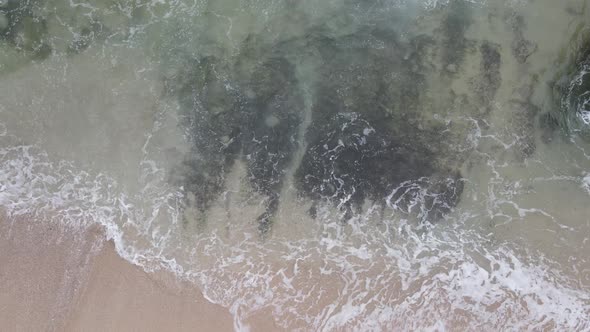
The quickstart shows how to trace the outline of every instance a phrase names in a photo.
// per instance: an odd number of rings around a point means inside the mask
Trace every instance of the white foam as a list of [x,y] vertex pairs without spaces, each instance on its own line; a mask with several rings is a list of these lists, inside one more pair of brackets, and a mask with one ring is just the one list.
[[590,173],[586,173],[586,175],[582,178],[581,183],[582,188],[590,195]]

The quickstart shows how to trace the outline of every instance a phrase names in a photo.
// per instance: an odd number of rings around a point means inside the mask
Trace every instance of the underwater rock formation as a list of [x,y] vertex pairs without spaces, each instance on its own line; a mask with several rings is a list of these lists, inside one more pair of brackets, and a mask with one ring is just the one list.
[[[210,56],[199,60],[191,64],[192,71],[182,74],[183,78],[175,77],[176,81],[169,86],[178,97],[193,140],[194,150],[185,161],[183,167],[177,171],[186,190],[194,195],[197,208],[203,212],[223,189],[226,174],[237,159],[242,159],[247,166],[250,182],[255,190],[269,198],[266,213],[260,217],[261,230],[266,231],[271,217],[278,206],[278,198],[285,172],[298,145],[299,140],[297,136],[303,102],[294,72],[294,67],[284,58],[271,56],[259,62],[259,57],[230,68],[227,63]],[[238,66],[252,67],[248,70],[239,70]],[[242,60],[250,56],[244,53]]]
[[[360,206],[367,199],[378,203],[404,182],[421,179],[446,172],[437,163],[437,156],[433,149],[438,145],[440,136],[435,133],[420,129],[421,98],[425,79],[420,68],[420,57],[403,57],[415,44],[401,44],[394,32],[380,29],[366,29],[336,40],[324,40],[316,46],[322,56],[320,78],[316,85],[312,112],[313,120],[306,133],[307,149],[296,175],[300,190],[313,199],[327,199],[335,202],[340,208],[349,209]],[[441,192],[456,190],[454,182],[447,188],[438,188]],[[434,211],[443,205],[437,203],[432,205]],[[432,213],[427,217],[440,217],[441,213]]]
[[[315,126],[312,130],[317,132],[307,151],[296,175],[302,191],[314,199],[326,199],[332,201],[348,213],[356,207],[360,207],[366,198],[379,203],[384,201],[389,194],[396,193],[397,206],[404,209],[416,198],[416,190],[421,191],[427,199],[424,203],[424,209],[428,211],[422,216],[428,220],[437,221],[456,204],[462,191],[462,183],[458,172],[450,176],[443,176],[444,171],[436,166],[436,155],[423,146],[403,136],[398,136],[380,122],[376,122],[372,125],[356,113],[338,113],[321,126]],[[412,183],[412,191],[398,189]],[[441,181],[433,179],[440,176]]]
[[587,140],[590,140],[590,51],[582,57],[580,62],[576,64],[575,69],[566,79],[567,85],[562,91],[561,104],[561,108],[568,131],[577,135]]
[[445,46],[442,51],[442,64],[443,68],[455,68],[463,62],[466,50],[468,46],[469,42],[465,36],[466,31],[472,23],[471,7],[469,3],[462,1],[453,1],[448,5],[445,16],[442,21],[441,30]]
[[43,59],[51,54],[51,47],[45,42],[44,38],[47,33],[47,25],[44,19],[35,15],[32,9],[33,1],[29,0],[25,1],[11,0],[7,0],[0,9],[0,38],[6,41],[18,50],[36,59]]
[[501,58],[499,50],[499,46],[489,42],[483,42],[479,49],[481,56],[480,73],[478,81],[473,84],[478,106],[480,104],[485,115],[489,114],[491,105],[500,86],[501,82],[500,68],[501,64]]
[[536,52],[538,48],[536,44],[528,40],[524,37],[524,33],[526,26],[524,19],[522,15],[514,14],[508,18],[508,22],[513,30],[514,36],[511,47],[512,53],[515,58],[520,64],[524,64],[532,54]]
[[515,151],[519,159],[523,159],[532,156],[536,148],[534,133],[535,135],[535,120],[539,109],[534,104],[513,99],[509,103],[507,106],[513,112],[511,120],[513,130],[517,136],[514,142]]
[[246,99],[241,108],[240,114],[243,118],[242,153],[245,157],[249,172],[250,180],[256,191],[270,198],[266,211],[259,219],[261,231],[268,231],[272,215],[278,206],[279,195],[286,172],[293,155],[299,144],[298,132],[302,114],[303,100],[294,71],[294,66],[285,59],[277,57],[268,59],[257,67],[247,86],[245,94]]
[[226,78],[222,75],[228,71],[225,64],[212,57],[206,57],[199,60],[189,62],[191,70],[179,73],[167,86],[168,92],[177,96],[194,148],[176,173],[177,181],[183,184],[188,192],[194,194],[196,207],[202,211],[207,210],[212,200],[223,190],[225,172],[231,167],[241,148],[240,143],[241,138],[240,117],[237,95],[226,87]]
[[590,33],[584,29],[575,34],[567,48],[563,51],[567,56],[567,60],[561,64],[561,69],[556,72],[552,90],[553,103],[548,111],[541,116],[541,125],[544,130],[543,137],[544,141],[549,142],[552,138],[554,130],[560,129],[567,135],[572,135],[590,141]]
[[[266,197],[266,212],[259,217],[259,230],[264,233],[271,228],[273,216],[280,204],[280,194],[289,175],[300,196],[316,202],[329,202],[342,211],[345,220],[369,201],[418,215],[424,221],[438,221],[458,203],[463,189],[463,182],[459,169],[462,157],[451,148],[461,132],[450,130],[437,114],[453,108],[457,97],[449,86],[467,56],[478,58],[481,64],[479,74],[469,80],[470,87],[461,97],[473,118],[486,118],[501,82],[499,46],[489,42],[476,42],[466,39],[464,34],[471,23],[468,4],[461,3],[460,16],[453,7],[436,33],[447,37],[437,41],[425,34],[401,35],[394,26],[379,24],[359,24],[353,29],[342,31],[326,23],[313,24],[302,34],[288,34],[285,38],[259,39],[255,33],[241,42],[238,52],[228,58],[206,55],[189,60],[183,66],[192,69],[178,75],[167,86],[178,96],[194,148],[180,172],[180,183],[194,196],[196,206],[203,212],[223,190],[226,174],[237,159],[243,161],[253,190]],[[530,147],[523,147],[523,153],[529,153]]]

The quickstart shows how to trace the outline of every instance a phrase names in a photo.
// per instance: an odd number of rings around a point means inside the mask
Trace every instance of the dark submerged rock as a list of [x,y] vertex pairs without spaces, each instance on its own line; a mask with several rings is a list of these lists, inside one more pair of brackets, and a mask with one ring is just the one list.
[[[402,210],[412,206],[413,200],[420,199],[420,211],[416,211],[424,220],[433,221],[440,219],[458,203],[464,185],[458,171],[442,162],[443,157],[449,159],[442,132],[446,128],[424,122],[424,92],[428,84],[427,79],[433,72],[431,53],[435,45],[433,39],[422,35],[404,41],[392,28],[364,24],[350,33],[335,33],[331,27],[320,25],[309,29],[304,35],[276,41],[261,41],[254,35],[246,39],[233,62],[227,62],[211,56],[188,61],[190,71],[178,75],[167,84],[171,93],[178,94],[193,141],[194,150],[185,162],[179,180],[196,198],[196,206],[204,212],[223,189],[226,174],[237,158],[244,160],[253,189],[267,197],[266,210],[258,219],[261,234],[271,230],[273,217],[280,204],[280,193],[289,169],[294,169],[294,182],[301,195],[315,200],[309,213],[317,216],[317,202],[330,201],[343,211],[346,219],[367,200],[385,205],[394,198]],[[486,45],[481,46],[483,83],[478,86],[486,102],[492,99],[499,84],[499,55],[494,46]],[[448,18],[445,30],[449,34],[448,42],[452,43],[457,34],[462,35],[470,21],[458,16]],[[454,64],[460,63],[467,41],[461,41],[442,49],[439,54]],[[297,71],[299,64],[315,68],[314,76],[302,83]],[[304,83],[311,108],[311,125],[302,129],[305,110]],[[306,146],[299,164],[293,164],[295,152]],[[453,46],[460,49],[457,54],[448,53]]]
[[543,113],[539,118],[539,126],[541,130],[541,139],[544,144],[549,144],[555,139],[555,135],[560,126],[557,120],[553,117],[552,117],[550,113]]
[[480,79],[476,89],[482,105],[489,105],[493,101],[498,90],[501,84],[500,65],[501,67],[501,56],[499,50],[500,46],[489,42],[483,42],[480,47],[481,59]]
[[202,211],[206,210],[221,191],[225,183],[225,174],[233,164],[241,149],[241,121],[238,107],[238,95],[226,86],[227,78],[222,75],[227,72],[227,64],[213,57],[206,57],[199,60],[188,61],[191,65],[191,71],[181,72],[167,86],[169,92],[177,95],[194,148],[174,175],[174,181],[184,185],[186,191],[194,194],[196,207]]
[[[425,80],[422,74],[420,57],[403,57],[404,53],[418,53],[425,40],[421,39],[406,45],[400,43],[394,32],[380,29],[367,29],[338,40],[323,40],[318,47],[323,58],[320,80],[317,84],[312,113],[313,121],[306,134],[308,147],[295,176],[301,192],[316,200],[324,199],[332,201],[347,212],[359,207],[366,199],[381,203],[396,188],[408,181],[421,181],[426,184],[425,178],[440,176],[448,171],[437,163],[436,147],[440,145],[440,134],[419,129],[421,118],[420,110],[422,93]],[[433,181],[436,185],[427,185],[424,189],[433,195],[424,202],[429,212],[424,217],[432,221],[438,219],[457,203],[462,187],[456,184],[460,177],[457,172],[450,183],[443,181]]]
[[443,19],[441,27],[445,45],[442,52],[442,64],[443,68],[460,65],[464,59],[466,50],[469,46],[469,42],[465,36],[466,31],[472,23],[472,5],[466,1],[458,0],[460,1],[452,1],[446,9],[445,17]]
[[45,39],[47,35],[47,24],[44,18],[36,16],[33,11],[33,7],[37,1],[29,0],[8,0],[5,6],[0,7],[0,12],[6,21],[0,29],[0,38],[6,41],[18,50],[24,53],[34,59],[42,60],[48,57],[52,51],[50,46],[46,43]]
[[286,170],[299,142],[297,135],[302,105],[302,100],[295,76],[293,66],[286,59],[272,56],[258,64],[250,62],[246,65],[252,66],[252,71],[235,79],[227,63],[210,56],[191,62],[192,71],[175,78],[169,86],[179,98],[195,149],[185,161],[183,167],[177,170],[177,180],[184,184],[186,191],[195,195],[197,208],[204,212],[221,192],[225,184],[225,176],[237,159],[242,158],[247,166],[250,181],[256,191],[268,197],[267,210],[260,218],[261,231],[266,231],[270,228],[271,218],[278,206],[279,193]]
[[402,182],[430,175],[435,171],[432,153],[425,148],[412,144],[403,137],[397,137],[382,123],[371,124],[356,113],[339,113],[323,124],[313,126],[310,130],[315,138],[311,141],[297,174],[302,190],[310,194],[314,199],[327,198],[332,199],[339,203],[344,202],[359,205],[366,199],[381,200],[396,186]]
[[577,65],[574,71],[568,78],[567,88],[563,91],[561,101],[562,111],[567,122],[568,128],[571,132],[585,139],[590,141],[590,52],[589,51]]
[[69,54],[78,54],[82,52],[88,48],[97,37],[101,34],[103,30],[103,26],[100,24],[93,24],[91,28],[87,27],[82,28],[72,41],[68,47],[67,52]]
[[586,38],[585,43],[581,45],[575,44],[569,57],[571,60],[565,65],[566,69],[558,73],[552,88],[553,103],[551,109],[541,117],[541,124],[545,130],[543,137],[546,142],[550,141],[554,135],[551,131],[558,128],[567,135],[579,137],[590,142],[590,38]]
[[530,102],[525,102],[518,100],[511,100],[508,106],[513,112],[512,117],[513,129],[517,136],[514,144],[516,151],[518,157],[522,159],[532,156],[536,149],[535,138],[535,130],[536,118],[539,108]]
[[513,40],[511,46],[511,50],[513,55],[519,63],[524,64],[530,56],[536,52],[538,48],[536,44],[528,40],[524,37],[524,33],[526,26],[523,16],[517,14],[513,14],[508,18],[508,22],[512,29],[514,34]]
[[245,87],[247,91],[247,99],[241,109],[241,115],[244,119],[242,125],[246,127],[242,136],[242,146],[250,176],[250,181],[256,190],[269,198],[266,212],[259,219],[260,230],[265,233],[270,227],[272,216],[278,207],[279,201],[279,195],[285,175],[299,142],[298,134],[303,106],[303,101],[293,67],[286,59],[273,57],[258,66],[253,76]]

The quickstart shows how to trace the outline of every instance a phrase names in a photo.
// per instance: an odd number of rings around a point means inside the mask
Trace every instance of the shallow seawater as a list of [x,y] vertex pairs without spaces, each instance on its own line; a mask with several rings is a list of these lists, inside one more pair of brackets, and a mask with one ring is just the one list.
[[590,130],[586,118],[590,89],[585,79],[590,43],[588,1],[489,1],[345,1],[219,0],[121,1],[9,0],[0,2],[0,207],[9,216],[29,216],[82,229],[99,223],[122,257],[149,270],[167,269],[197,284],[207,298],[230,309],[236,330],[246,330],[258,317],[271,317],[279,327],[290,330],[590,330]]

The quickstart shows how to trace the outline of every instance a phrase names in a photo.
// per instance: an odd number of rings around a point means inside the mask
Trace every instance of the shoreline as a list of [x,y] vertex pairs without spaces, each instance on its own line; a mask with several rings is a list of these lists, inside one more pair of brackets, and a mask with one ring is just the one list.
[[125,330],[158,331],[164,330],[183,331],[233,331],[233,318],[227,309],[209,302],[194,285],[178,280],[172,273],[164,271],[149,273],[119,257],[111,240],[106,243],[100,229],[94,228],[78,233],[53,223],[37,222],[33,223],[23,218],[9,222],[4,217],[0,220],[0,290],[0,330],[84,331]]

